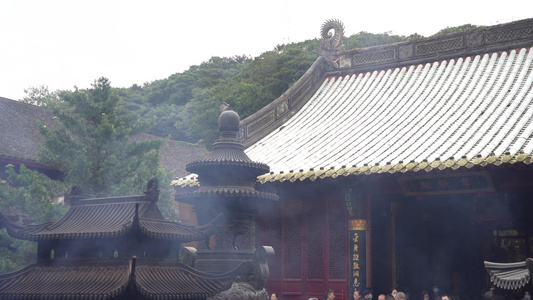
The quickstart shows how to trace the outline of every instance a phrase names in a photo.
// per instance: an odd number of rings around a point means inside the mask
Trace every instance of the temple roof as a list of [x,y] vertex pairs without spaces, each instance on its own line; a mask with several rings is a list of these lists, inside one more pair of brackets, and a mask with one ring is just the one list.
[[44,143],[44,137],[40,132],[38,126],[38,121],[47,126],[53,126],[53,115],[50,110],[37,106],[0,97],[0,159],[15,159],[27,162],[38,163],[38,158],[37,153],[39,149],[39,144]]
[[12,273],[0,275],[0,299],[111,299],[126,293],[131,297],[140,294],[148,299],[204,299],[225,290],[230,287],[240,267],[223,274],[214,275],[198,271],[180,263],[172,263],[161,261],[135,258],[131,260],[110,261],[106,260],[87,260],[56,262],[44,265],[34,264]]
[[[241,122],[241,137],[248,148],[244,151],[251,159],[268,164],[274,173],[258,176],[261,182],[311,179],[352,175],[386,173],[479,166],[520,162],[531,164],[533,149],[533,50],[519,45],[531,45],[533,38],[533,18],[513,23],[478,29],[458,34],[350,51],[339,54],[340,67],[336,69],[324,64],[324,58],[319,58],[313,67],[287,93],[254,115]],[[181,182],[180,186],[193,183]]]
[[44,240],[93,238],[110,238],[124,235],[136,228],[145,235],[154,238],[184,242],[196,241],[210,235],[215,229],[216,220],[208,224],[199,227],[184,225],[180,223],[165,221],[155,203],[144,195],[140,196],[133,196],[89,199],[73,201],[69,210],[60,220],[36,225],[19,225],[11,222],[0,213],[0,228],[4,227],[11,236],[21,239],[35,241]]

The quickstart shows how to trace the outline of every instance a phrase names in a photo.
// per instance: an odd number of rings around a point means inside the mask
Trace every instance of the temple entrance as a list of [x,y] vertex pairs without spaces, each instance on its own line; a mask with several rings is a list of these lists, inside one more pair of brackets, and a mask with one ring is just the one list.
[[[423,299],[422,290],[428,290],[434,285],[438,285],[441,291],[460,299],[481,299],[482,293],[491,287],[488,276],[482,262],[486,260],[497,262],[515,262],[522,261],[533,254],[533,223],[526,215],[533,207],[530,200],[533,195],[514,191],[513,193],[431,195],[422,197],[377,197],[372,200],[372,287],[376,293],[389,293],[393,286],[408,292],[413,300]],[[391,211],[391,207],[398,207],[396,212]],[[392,249],[397,250],[393,255]]]

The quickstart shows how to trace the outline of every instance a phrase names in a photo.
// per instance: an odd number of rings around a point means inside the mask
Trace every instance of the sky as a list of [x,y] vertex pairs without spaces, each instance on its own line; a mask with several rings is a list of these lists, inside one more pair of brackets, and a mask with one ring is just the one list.
[[462,0],[434,1],[428,0],[332,1],[271,0],[267,1],[211,0],[175,1],[153,0],[148,1],[90,0],[0,0],[0,97],[19,100],[25,96],[24,89],[46,85],[50,91],[89,87],[96,79],[103,76],[109,78],[113,87],[129,87],[135,84],[142,85],[186,70],[193,65],[198,65],[214,56],[229,57],[240,55],[257,56],[279,45],[319,38],[321,24],[330,19],[339,19],[344,23],[346,36],[363,31],[374,33],[388,32],[401,35],[419,34],[429,36],[444,28],[468,24],[489,26],[533,17],[533,0],[496,1],[492,0]]

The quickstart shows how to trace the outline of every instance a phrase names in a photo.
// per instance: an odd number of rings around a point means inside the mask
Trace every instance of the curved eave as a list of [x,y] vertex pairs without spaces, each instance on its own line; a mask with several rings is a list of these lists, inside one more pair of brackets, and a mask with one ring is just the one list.
[[266,174],[258,177],[258,181],[262,184],[270,182],[299,181],[303,181],[307,180],[312,181],[319,179],[366,175],[379,174],[400,174],[408,172],[430,172],[434,170],[456,170],[461,168],[470,169],[476,166],[486,167],[490,165],[499,166],[503,164],[513,164],[520,162],[529,165],[533,162],[533,156],[529,154],[519,154],[517,155],[505,155],[501,157],[494,156],[484,157],[478,157],[471,159],[463,158],[459,159],[437,160],[431,161],[400,163],[394,164],[369,166],[367,165],[304,171],[273,174]]
[[147,236],[152,238],[166,240],[174,240],[183,243],[200,240],[209,236],[216,230],[217,226],[222,219],[221,215],[212,221],[202,226],[193,226],[167,221],[144,219],[140,219],[139,226],[140,231]]
[[198,171],[203,169],[208,168],[223,166],[228,166],[232,167],[245,168],[253,170],[257,172],[266,171],[267,173],[270,169],[269,166],[263,163],[249,161],[235,160],[199,160],[188,164],[186,170],[195,173],[199,173]]
[[[356,166],[325,169],[327,168],[304,170],[265,174],[258,177],[258,183],[262,184],[288,181],[292,182],[330,178],[354,176],[360,176],[376,174],[400,174],[408,172],[430,172],[434,170],[445,170],[447,169],[456,170],[460,168],[470,169],[476,166],[484,167],[489,165],[498,166],[508,164],[522,163],[528,165],[532,164],[533,160],[533,155],[521,153],[516,155],[507,154],[500,157],[496,156],[481,157],[477,157],[470,159],[465,158],[416,162],[401,163],[384,165],[365,166]],[[171,181],[173,186],[182,188],[199,186],[198,180],[194,178],[189,179],[182,179]]]
[[[105,205],[77,205],[71,206],[68,212],[59,220],[55,222],[49,222],[37,225],[18,225],[8,220],[0,215],[0,228],[5,227],[9,235],[19,239],[34,241],[68,239],[85,239],[112,238],[124,235],[133,229],[136,202],[127,202],[125,203],[113,203]],[[139,203],[139,215],[142,215],[148,208],[151,203],[146,201]],[[95,202],[104,201],[101,199],[94,199]]]
[[115,262],[111,263],[93,262],[89,264],[65,265],[53,265],[42,266],[34,264],[15,272],[0,275],[0,299],[78,299],[83,300],[87,299],[102,300],[115,298],[125,291],[129,281],[131,268],[129,261],[124,261],[120,263]]
[[[164,261],[137,259],[132,260],[96,261],[66,261],[62,263],[47,265],[40,265],[34,264],[15,272],[0,275],[0,299],[15,299],[19,300],[32,299],[58,299],[103,300],[126,296],[138,292],[148,299],[204,299],[230,288],[235,278],[245,265],[244,262],[228,273],[218,274],[205,273],[180,263]],[[129,287],[135,287],[136,291],[125,292]]]
[[252,200],[267,201],[278,201],[279,199],[277,195],[272,193],[263,192],[255,191],[244,191],[228,187],[229,188],[222,188],[218,189],[199,192],[200,191],[186,192],[178,193],[175,198],[178,201],[183,201],[201,199],[211,199],[215,198],[238,199]]
[[235,278],[242,269],[245,263],[242,263],[234,269],[228,272],[221,274],[212,274],[199,271],[183,264],[161,265],[157,265],[153,263],[139,264],[136,268],[136,288],[141,294],[149,299],[204,299],[214,295],[230,288]]

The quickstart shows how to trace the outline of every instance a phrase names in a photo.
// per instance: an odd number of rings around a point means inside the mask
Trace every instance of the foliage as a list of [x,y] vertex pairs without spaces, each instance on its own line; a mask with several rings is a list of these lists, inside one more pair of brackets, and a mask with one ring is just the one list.
[[183,117],[184,105],[177,105],[164,103],[146,110],[142,117],[148,120],[152,123],[152,126],[148,129],[147,133],[154,135],[172,139],[175,140],[187,140],[186,132],[179,130],[177,130],[175,125],[176,121]]
[[50,92],[47,86],[43,85],[36,87],[30,87],[24,90],[25,95],[21,101],[33,105],[47,107],[53,103],[59,102],[59,92],[55,91],[56,92]]
[[108,79],[100,78],[92,85],[92,89],[60,93],[63,103],[52,106],[55,117],[55,128],[41,127],[41,131],[46,137],[45,146],[40,149],[39,157],[43,163],[56,167],[67,172],[66,181],[80,186],[85,193],[94,196],[108,196],[142,191],[146,182],[158,172],[159,160],[158,150],[162,145],[162,140],[151,140],[140,142],[132,141],[132,137],[147,128],[147,124],[134,114],[123,109],[120,99],[111,87]]
[[[13,165],[8,165],[6,170],[8,180],[0,181],[0,210],[3,214],[18,217],[19,221],[24,223],[31,222],[41,223],[52,220],[56,220],[66,212],[67,206],[57,203],[60,198],[67,193],[68,187],[64,182],[52,180],[45,175],[21,165],[17,173]],[[36,243],[23,240],[19,240],[9,236],[4,229],[0,233],[0,273],[10,272],[21,268],[35,261],[36,255]]]
[[363,31],[362,31],[345,39],[343,43],[346,49],[351,50],[349,49],[371,47],[380,45],[396,43],[409,39],[403,36],[393,35],[389,32],[385,32],[380,34],[375,34]]
[[17,239],[10,237],[5,230],[0,230],[0,274],[11,272],[15,271],[35,262],[36,257],[37,245],[36,243]]
[[[304,74],[318,57],[315,49],[318,43],[314,42],[308,44],[304,44],[308,47],[292,45],[286,46],[282,52],[269,51],[262,54],[247,65],[243,77],[243,82],[254,84],[263,87],[262,96],[268,99],[257,103],[256,108],[252,113],[242,113],[239,111],[243,118],[258,110],[276,98],[280,96],[297,80]],[[255,100],[249,102],[256,102]]]
[[53,180],[41,173],[21,165],[17,173],[13,165],[6,166],[7,180],[0,182],[0,211],[14,215],[26,221],[36,221],[43,222],[59,218],[66,210],[63,205],[57,205],[58,199],[68,193],[69,187],[65,182]]
[[154,106],[166,103],[167,104],[184,105],[191,100],[193,90],[196,88],[208,88],[216,85],[228,79],[238,76],[242,67],[249,59],[245,56],[236,56],[231,58],[223,57],[213,57],[207,61],[198,66],[192,66],[186,71],[182,73],[177,73],[172,75],[167,79],[154,81],[153,83],[146,85],[143,89],[144,94],[150,104]]
[[464,25],[452,27],[447,27],[439,31],[435,34],[432,36],[438,36],[442,35],[449,34],[466,31],[471,29],[478,28],[478,26],[470,24],[464,24]]

